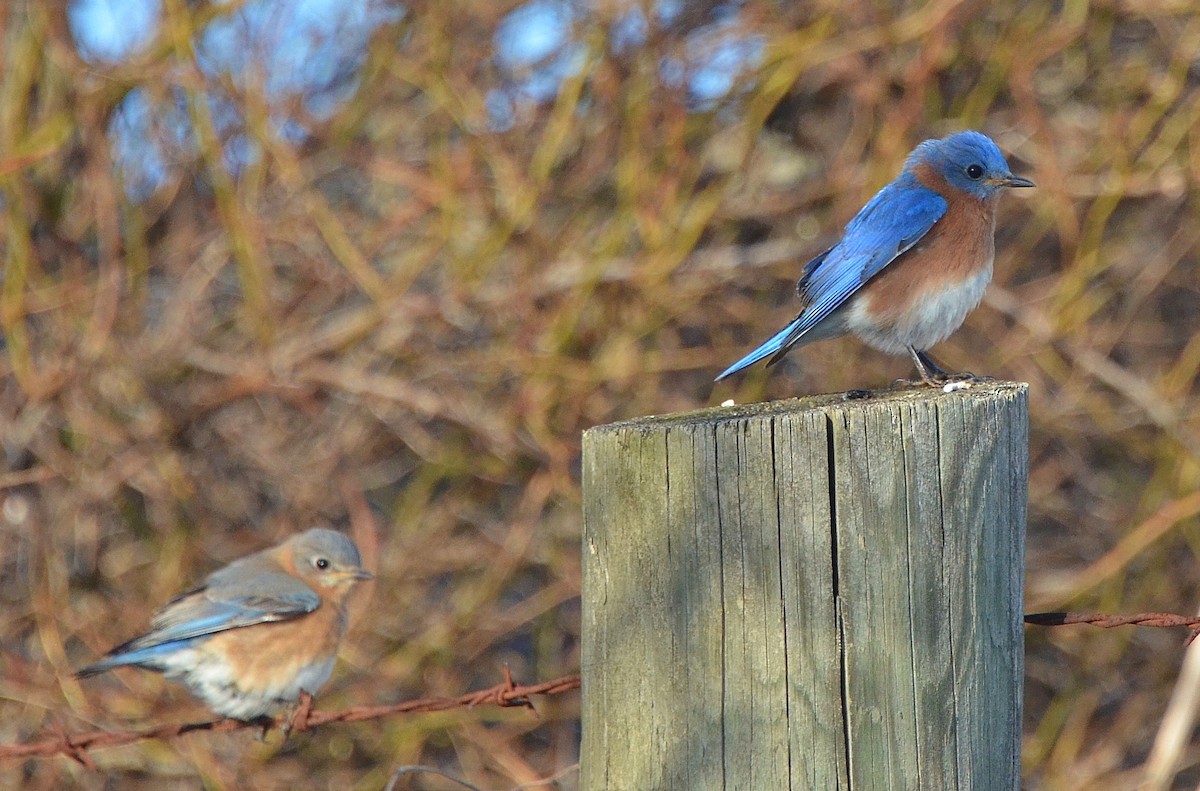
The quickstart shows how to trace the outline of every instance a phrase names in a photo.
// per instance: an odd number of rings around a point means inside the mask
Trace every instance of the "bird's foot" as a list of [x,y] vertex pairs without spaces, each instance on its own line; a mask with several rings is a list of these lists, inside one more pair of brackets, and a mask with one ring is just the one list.
[[943,368],[925,351],[909,346],[909,352],[917,370],[919,378],[915,380],[896,380],[892,387],[936,387],[948,392],[969,388],[975,384],[994,381],[992,377],[976,375],[970,372],[950,373]]
[[899,389],[929,387],[942,389],[946,393],[970,388],[976,384],[981,384],[996,381],[994,377],[977,375],[970,372],[951,374],[943,372],[939,374],[927,374],[923,370],[918,378],[908,379],[897,379],[890,386],[894,389]]
[[285,742],[293,731],[303,732],[308,729],[308,720],[313,708],[313,696],[305,690],[301,690],[299,699],[295,706],[290,709],[283,719],[280,731]]
[[963,372],[956,374],[947,376],[942,383],[943,386],[954,383],[980,384],[994,382],[996,381],[995,377],[984,375],[977,375],[971,372]]
[[892,381],[889,389],[913,389],[925,387],[940,387],[941,385],[935,382],[930,378],[914,378],[908,379],[904,378],[900,378]]

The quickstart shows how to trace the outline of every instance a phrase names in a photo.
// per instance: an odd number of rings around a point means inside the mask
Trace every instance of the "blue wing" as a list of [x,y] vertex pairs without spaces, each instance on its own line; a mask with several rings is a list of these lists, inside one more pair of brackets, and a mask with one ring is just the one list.
[[150,631],[114,649],[98,662],[80,670],[76,675],[84,677],[103,672],[117,666],[147,664],[153,668],[155,659],[186,647],[190,641],[226,630],[268,622],[286,620],[314,611],[320,606],[320,597],[296,578],[281,572],[259,573],[253,576],[253,583],[248,585],[236,575],[224,575],[236,568],[232,565],[210,577],[205,587],[178,596],[162,608],[152,619]]
[[831,314],[872,277],[918,242],[946,212],[947,204],[943,196],[921,185],[908,173],[882,188],[846,227],[843,237],[836,245],[806,265],[798,287],[807,304],[794,320],[765,342],[717,376],[719,381],[769,356],[774,363],[806,334]]

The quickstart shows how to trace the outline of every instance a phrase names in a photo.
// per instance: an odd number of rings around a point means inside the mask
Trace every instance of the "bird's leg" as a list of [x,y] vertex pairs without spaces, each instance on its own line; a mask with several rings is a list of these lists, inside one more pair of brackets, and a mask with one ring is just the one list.
[[909,346],[908,350],[920,377],[920,381],[910,381],[909,383],[915,386],[921,384],[929,386],[940,387],[952,382],[975,382],[992,381],[992,377],[979,376],[969,372],[954,374],[944,369],[925,351]]
[[259,728],[256,738],[258,742],[265,742],[270,730],[275,726],[275,722],[274,718],[264,714],[250,721]]
[[924,381],[931,383],[940,384],[957,376],[942,368],[931,356],[928,352],[910,347],[910,352],[917,363],[918,368]]
[[917,350],[914,346],[907,346],[909,353],[920,379],[904,379],[898,380],[893,384],[910,387],[917,387],[921,386],[940,387],[950,378],[949,374],[933,361],[926,352]]

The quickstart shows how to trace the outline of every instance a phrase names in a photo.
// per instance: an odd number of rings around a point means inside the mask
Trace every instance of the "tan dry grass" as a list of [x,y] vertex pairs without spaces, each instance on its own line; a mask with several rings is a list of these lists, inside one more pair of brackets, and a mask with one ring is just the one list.
[[[235,179],[220,168],[219,134],[198,97],[214,87],[196,67],[188,44],[219,8],[170,2],[163,38],[136,62],[102,71],[80,60],[54,3],[4,6],[0,100],[0,199],[4,272],[1,294],[0,423],[6,462],[0,530],[0,741],[24,739],[54,723],[113,726],[204,715],[183,693],[150,674],[126,673],[80,686],[69,671],[140,627],[157,604],[218,564],[314,523],[350,524],[364,542],[375,535],[379,580],[322,702],[329,706],[456,692],[494,682],[504,661],[525,681],[578,667],[578,433],[600,422],[709,404],[882,384],[908,367],[844,340],[801,350],[776,372],[713,388],[711,376],[791,316],[798,269],[894,171],[915,141],[965,125],[988,130],[1040,189],[1003,202],[995,288],[962,330],[938,351],[950,364],[1033,383],[1028,581],[1030,609],[1195,610],[1200,536],[1192,503],[1199,479],[1197,267],[1200,179],[1199,19],[1186,3],[982,4],[937,0],[924,5],[748,3],[738,20],[767,42],[762,66],[720,107],[697,113],[655,77],[662,56],[681,53],[687,28],[706,19],[698,9],[636,51],[615,55],[607,45],[613,11],[593,10],[576,29],[589,59],[550,106],[524,108],[511,132],[487,133],[484,96],[500,79],[488,58],[500,5],[415,3],[405,20],[377,32],[354,96],[298,150],[272,136],[260,93],[227,85],[264,157]],[[195,738],[97,753],[108,780],[60,760],[0,768],[0,784],[29,788],[382,787],[393,766],[436,762],[495,789],[550,775],[576,760],[577,705],[547,702],[539,722],[520,712],[457,712],[341,728],[282,749],[233,737]],[[1029,632],[1025,762],[1029,789],[1134,788],[1183,656],[1180,636],[1150,631],[1092,631],[1083,627]],[[118,101],[135,87],[162,102],[184,94],[200,149],[177,152],[175,177],[144,205],[129,204],[113,171],[106,129]],[[1193,788],[1200,777],[1194,745],[1170,788]]]

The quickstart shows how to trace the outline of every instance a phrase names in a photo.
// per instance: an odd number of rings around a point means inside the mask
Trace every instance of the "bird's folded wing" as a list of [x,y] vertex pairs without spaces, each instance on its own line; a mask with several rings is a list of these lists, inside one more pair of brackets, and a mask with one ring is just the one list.
[[205,587],[180,596],[170,602],[152,618],[150,631],[129,644],[127,648],[140,648],[150,645],[189,639],[227,630],[261,623],[285,620],[312,612],[320,606],[320,597],[298,579],[282,572],[267,572],[245,580],[212,578]]
[[[841,241],[807,267],[798,288],[808,303],[792,331],[793,341],[827,317],[876,274],[919,241],[947,211],[947,203],[939,194],[914,182],[893,182],[878,193],[847,226]],[[782,346],[791,345],[786,338]]]

